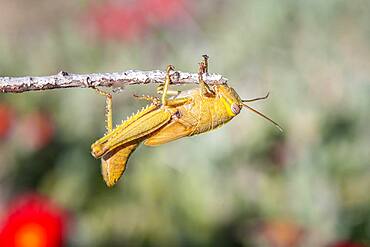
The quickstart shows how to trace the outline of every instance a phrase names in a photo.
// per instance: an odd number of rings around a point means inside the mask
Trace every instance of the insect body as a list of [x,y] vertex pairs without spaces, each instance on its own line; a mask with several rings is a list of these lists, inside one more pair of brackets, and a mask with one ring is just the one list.
[[242,100],[234,90],[226,84],[211,85],[207,85],[202,78],[202,74],[207,72],[207,58],[209,57],[204,56],[204,61],[200,63],[199,76],[199,88],[179,92],[169,91],[170,78],[169,74],[173,67],[168,65],[166,79],[162,89],[161,85],[159,91],[162,95],[161,99],[156,97],[144,96],[138,97],[151,101],[151,104],[144,108],[136,114],[130,117],[112,130],[111,109],[111,96],[99,90],[97,91],[107,97],[107,134],[92,144],[92,155],[96,158],[101,158],[102,162],[102,171],[103,177],[107,185],[111,186],[115,184],[121,176],[125,169],[127,161],[131,154],[137,147],[141,143],[148,146],[155,146],[170,142],[183,137],[197,135],[214,129],[228,122],[240,112],[244,106],[272,122],[280,129],[279,125],[260,113],[246,105],[245,103],[267,98],[268,94],[264,97],[247,100]]

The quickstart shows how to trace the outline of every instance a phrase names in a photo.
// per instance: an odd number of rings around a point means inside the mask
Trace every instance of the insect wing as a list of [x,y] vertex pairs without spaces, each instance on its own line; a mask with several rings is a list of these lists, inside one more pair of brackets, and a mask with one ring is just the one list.
[[119,147],[103,156],[101,159],[101,169],[102,175],[108,187],[115,185],[126,169],[126,165],[129,158],[132,153],[137,147],[140,143],[131,143],[123,147]]

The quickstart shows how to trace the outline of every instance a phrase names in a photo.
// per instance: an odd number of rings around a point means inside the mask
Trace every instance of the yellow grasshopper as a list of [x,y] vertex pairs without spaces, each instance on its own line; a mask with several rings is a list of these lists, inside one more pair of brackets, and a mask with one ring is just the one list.
[[128,160],[133,151],[143,142],[146,146],[156,146],[176,140],[183,137],[197,135],[211,130],[221,126],[229,121],[239,113],[243,107],[245,107],[273,123],[281,130],[280,126],[272,120],[266,116],[245,104],[246,103],[268,98],[268,93],[266,96],[247,100],[242,100],[238,95],[234,89],[225,84],[207,85],[203,79],[203,74],[208,72],[208,56],[204,55],[203,60],[199,65],[199,71],[198,75],[199,87],[184,91],[171,91],[167,89],[171,82],[170,73],[174,69],[172,65],[167,66],[165,82],[158,87],[158,93],[162,94],[161,98],[148,96],[135,97],[152,101],[150,104],[134,115],[128,118],[115,128],[112,128],[112,99],[111,94],[96,89],[98,93],[106,96],[106,111],[107,133],[101,138],[91,145],[92,155],[96,158],[101,158],[101,168],[102,174],[107,186],[113,186],[123,174]]

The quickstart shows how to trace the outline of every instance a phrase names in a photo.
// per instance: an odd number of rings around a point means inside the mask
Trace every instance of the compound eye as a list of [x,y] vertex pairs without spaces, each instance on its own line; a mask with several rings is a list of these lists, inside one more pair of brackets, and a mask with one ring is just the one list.
[[231,106],[231,109],[234,114],[239,114],[240,110],[241,110],[239,106],[236,104],[234,102]]

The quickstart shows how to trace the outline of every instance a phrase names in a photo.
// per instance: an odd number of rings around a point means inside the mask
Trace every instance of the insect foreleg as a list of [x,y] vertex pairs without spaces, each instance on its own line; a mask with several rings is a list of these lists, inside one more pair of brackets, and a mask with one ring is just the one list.
[[203,57],[204,61],[200,62],[199,65],[198,78],[199,84],[202,94],[207,96],[210,97],[214,97],[215,95],[215,93],[203,79],[203,74],[207,72],[208,72],[208,57],[207,55],[203,55]]
[[202,70],[203,69],[202,73],[204,73],[208,74],[208,62],[209,56],[205,54],[206,55],[202,55],[203,59],[203,66]]

